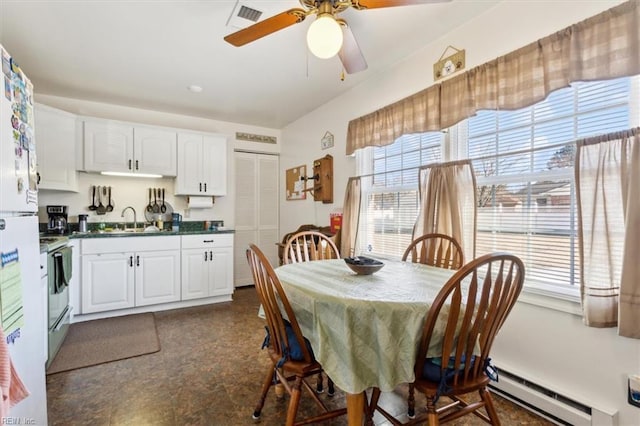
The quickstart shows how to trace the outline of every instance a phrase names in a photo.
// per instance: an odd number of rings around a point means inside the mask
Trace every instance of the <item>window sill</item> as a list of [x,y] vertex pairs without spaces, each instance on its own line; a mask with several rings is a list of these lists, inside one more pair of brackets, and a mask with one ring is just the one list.
[[518,299],[518,302],[524,303],[558,311],[571,314],[578,316],[582,316],[582,312],[579,291],[576,289],[567,289],[554,286],[544,285],[532,285],[526,286],[526,283]]

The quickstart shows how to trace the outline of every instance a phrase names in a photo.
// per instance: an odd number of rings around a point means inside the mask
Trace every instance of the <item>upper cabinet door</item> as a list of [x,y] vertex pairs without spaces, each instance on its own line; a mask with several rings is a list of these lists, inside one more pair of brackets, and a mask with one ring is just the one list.
[[226,138],[219,136],[204,136],[203,141],[203,153],[202,157],[203,165],[203,169],[204,195],[223,196],[227,194],[227,147]]
[[176,195],[202,195],[202,150],[203,136],[199,134],[178,133],[178,155],[177,164],[176,189]]
[[130,172],[134,172],[134,151],[133,126],[115,123],[84,121],[84,170],[89,171],[102,172],[100,171]]
[[176,195],[222,196],[227,194],[227,153],[226,138],[218,135],[207,135],[192,133],[178,133],[178,167],[176,179]]
[[134,131],[134,172],[159,174],[165,176],[176,176],[176,159],[177,133],[169,130],[143,127],[136,127]]
[[40,104],[35,104],[35,128],[38,171],[40,178],[39,189],[70,191],[78,192],[78,186],[75,160],[76,144],[76,115]]

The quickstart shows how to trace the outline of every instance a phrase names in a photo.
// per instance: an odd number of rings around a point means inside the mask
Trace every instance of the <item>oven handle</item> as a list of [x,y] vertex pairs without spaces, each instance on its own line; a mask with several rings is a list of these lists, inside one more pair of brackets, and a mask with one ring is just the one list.
[[65,319],[70,319],[70,315],[73,308],[72,306],[68,305],[60,316],[57,321],[52,328],[53,331],[58,331],[62,328],[65,323]]

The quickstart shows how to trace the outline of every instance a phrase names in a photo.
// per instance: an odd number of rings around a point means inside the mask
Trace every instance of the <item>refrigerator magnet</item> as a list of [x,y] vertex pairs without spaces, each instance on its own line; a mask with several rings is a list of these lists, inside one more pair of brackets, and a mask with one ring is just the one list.
[[8,54],[4,49],[0,48],[1,52],[2,60],[2,71],[4,75],[8,78],[12,78],[11,77],[10,56]]
[[11,95],[11,84],[8,78],[5,75],[4,80],[4,94],[8,101],[10,101],[12,100]]
[[22,81],[22,72],[19,66],[16,61],[12,58],[10,58],[10,63],[11,71],[13,72],[14,76],[15,77],[16,77]]

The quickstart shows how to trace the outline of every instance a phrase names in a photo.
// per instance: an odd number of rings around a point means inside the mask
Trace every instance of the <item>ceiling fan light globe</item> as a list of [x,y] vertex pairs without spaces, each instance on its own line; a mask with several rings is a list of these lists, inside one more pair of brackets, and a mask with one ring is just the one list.
[[323,59],[327,59],[336,55],[341,49],[343,41],[343,32],[339,23],[330,15],[321,15],[310,26],[307,33],[307,43],[310,51],[317,57]]

